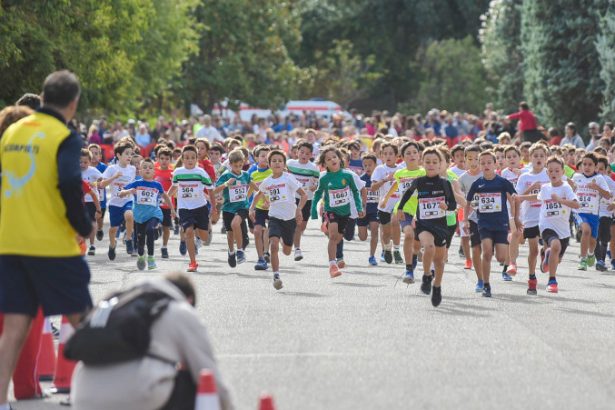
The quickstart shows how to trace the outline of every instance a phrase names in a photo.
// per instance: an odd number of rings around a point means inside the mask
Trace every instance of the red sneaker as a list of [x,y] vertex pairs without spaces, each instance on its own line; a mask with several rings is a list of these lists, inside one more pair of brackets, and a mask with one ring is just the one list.
[[527,294],[530,295],[537,295],[537,279],[529,279],[528,281],[528,285]]
[[472,261],[471,259],[466,259],[464,267],[464,269],[468,270],[472,269],[473,266]]
[[511,264],[508,268],[506,272],[508,274],[512,276],[516,275],[517,273],[517,265],[515,264]]
[[330,265],[329,269],[330,277],[333,278],[340,276],[342,273],[337,265]]
[[547,292],[552,293],[558,293],[558,286],[557,282],[550,282],[547,286]]
[[196,262],[191,262],[188,267],[187,270],[187,272],[196,272],[198,267],[198,263]]

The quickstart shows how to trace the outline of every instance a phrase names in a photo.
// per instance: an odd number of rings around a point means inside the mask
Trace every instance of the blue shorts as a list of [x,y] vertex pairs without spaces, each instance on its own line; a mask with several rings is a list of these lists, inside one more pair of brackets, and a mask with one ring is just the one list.
[[508,244],[508,231],[502,230],[496,230],[481,228],[477,231],[479,232],[480,240],[482,241],[486,239],[491,239],[494,245],[497,244]]
[[357,219],[357,226],[361,227],[365,227],[369,225],[369,223],[373,222],[377,222],[379,221],[378,217],[378,213],[370,213],[365,215],[365,217]]
[[407,226],[411,226],[414,218],[413,216],[405,212],[403,213],[404,217],[403,219],[399,220],[400,225],[402,232]]
[[93,305],[88,287],[90,279],[90,271],[84,258],[80,256],[58,258],[11,255],[0,255],[0,312],[25,314],[34,317],[41,306],[45,316],[64,315],[84,312]]
[[113,227],[117,227],[121,225],[124,220],[124,215],[126,211],[131,211],[133,205],[132,201],[127,203],[123,207],[113,206],[108,207],[109,212],[110,226]]
[[599,216],[594,214],[582,213],[576,214],[577,223],[580,225],[584,223],[588,224],[591,229],[591,235],[594,239],[598,237],[599,225]]

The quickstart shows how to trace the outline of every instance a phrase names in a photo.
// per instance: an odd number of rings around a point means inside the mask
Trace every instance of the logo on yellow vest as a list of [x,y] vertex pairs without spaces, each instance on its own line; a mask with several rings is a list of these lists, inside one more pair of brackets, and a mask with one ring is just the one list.
[[10,145],[5,148],[5,151],[23,151],[27,152],[30,159],[30,166],[26,174],[21,177],[16,176],[11,172],[7,170],[2,173],[7,177],[9,185],[5,191],[5,194],[7,198],[12,196],[12,194],[17,193],[22,190],[25,185],[32,179],[36,171],[36,158],[35,156],[38,152],[38,148],[32,145],[35,139],[41,139],[45,138],[45,133],[40,131],[32,136],[26,145],[22,146],[16,146],[20,149],[11,149]]

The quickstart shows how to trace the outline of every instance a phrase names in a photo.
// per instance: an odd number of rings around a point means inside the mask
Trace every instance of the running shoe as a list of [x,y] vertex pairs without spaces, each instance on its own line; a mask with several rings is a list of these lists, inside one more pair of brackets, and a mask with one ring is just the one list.
[[340,259],[337,259],[337,264],[340,269],[342,269],[346,266],[345,262],[342,258],[338,258]]
[[385,250],[384,253],[384,259],[387,264],[391,264],[393,260],[393,256],[391,250]]
[[433,279],[433,276],[429,276],[423,275],[422,279],[421,290],[424,294],[429,295],[431,292],[431,288],[432,288],[431,284]]
[[166,247],[162,247],[164,248],[161,248],[161,256],[163,259],[167,259],[169,258],[168,249]]
[[109,247],[108,254],[109,259],[111,260],[115,260],[116,256],[115,248],[111,247]]
[[556,280],[549,280],[547,287],[547,292],[552,293],[558,293],[558,284]]
[[465,260],[464,269],[468,270],[472,269],[473,266],[472,261],[471,259],[467,259]]
[[528,281],[528,285],[527,294],[530,295],[537,295],[537,279],[529,279]]
[[511,281],[514,279],[506,272],[502,272],[502,280],[505,281]]
[[441,287],[439,287],[433,286],[431,298],[432,305],[435,307],[439,306],[441,302],[442,298],[441,291]]
[[385,262],[385,254],[384,249],[382,252],[381,250],[380,260],[381,262]]
[[297,261],[301,261],[303,258],[302,252],[300,248],[296,248],[294,252],[294,260]]
[[94,247],[93,245],[89,247],[88,254],[90,256],[94,256],[95,254],[95,249],[96,251],[95,245]]
[[264,258],[259,258],[257,262],[254,267],[254,270],[260,271],[263,270],[267,270],[268,266],[267,263]]
[[126,240],[125,242],[126,246],[126,250],[127,254],[132,256],[134,253],[136,257],[136,255],[134,249],[134,244],[132,240]]
[[273,276],[273,286],[276,290],[280,290],[283,286],[283,284],[278,273],[275,273]]
[[551,249],[549,248],[543,253],[541,253],[541,270],[544,274],[545,273],[549,272],[549,264]]
[[190,263],[187,269],[187,272],[196,272],[198,268],[198,263],[196,262],[190,262]]
[[180,241],[179,250],[180,254],[183,256],[185,256],[187,252],[187,248],[186,243],[185,241]]
[[485,286],[483,287],[482,296],[485,297],[492,297],[491,289],[490,286]]
[[587,271],[588,266],[587,259],[586,257],[582,257],[580,261],[577,269],[580,270]]
[[395,264],[404,264],[404,261],[401,255],[399,250],[395,250],[394,252],[394,256]]
[[517,274],[517,265],[515,264],[510,264],[508,268],[505,273],[509,275],[513,276]]
[[598,260],[596,263],[596,270],[603,272],[607,270],[607,268],[605,262],[601,260]]
[[228,255],[228,265],[233,268],[236,267],[237,264],[236,255],[233,251],[232,255],[229,250]]
[[148,270],[152,270],[157,268],[157,265],[153,256],[148,256],[147,260],[147,264]]
[[476,293],[480,293],[482,292],[484,288],[484,284],[483,280],[478,280],[476,285],[475,290]]
[[245,252],[242,250],[237,250],[237,264],[241,264],[245,262],[246,260],[245,256]]
[[415,282],[414,277],[414,273],[412,272],[414,271],[406,270],[403,277],[403,282],[407,284],[411,284]]
[[378,264],[378,263],[375,257],[374,256],[370,256],[368,260],[368,263],[372,266],[377,266]]
[[264,252],[264,255],[263,255],[265,262],[270,263],[271,259],[270,254],[269,252]]
[[103,239],[104,235],[103,231],[102,230],[98,230],[96,234],[96,238],[99,242],[100,241]]
[[146,263],[145,256],[138,256],[137,263],[137,268],[140,270],[144,270],[146,265]]
[[587,257],[587,266],[590,267],[594,266],[596,261],[595,255],[593,254],[589,254]]
[[333,264],[335,265],[330,265],[329,270],[330,277],[333,278],[340,276],[342,273],[337,265]]

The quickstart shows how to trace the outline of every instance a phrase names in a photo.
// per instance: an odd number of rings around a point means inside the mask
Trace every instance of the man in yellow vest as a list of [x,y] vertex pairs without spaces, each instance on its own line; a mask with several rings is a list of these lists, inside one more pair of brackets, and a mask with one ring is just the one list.
[[45,316],[66,315],[74,327],[92,303],[88,287],[90,277],[89,267],[80,253],[77,236],[87,238],[93,228],[93,223],[87,214],[82,199],[81,176],[79,164],[82,142],[80,137],[65,124],[75,116],[80,94],[79,81],[73,73],[65,70],[51,73],[44,82],[41,109],[10,126],[0,138],[0,312],[5,314],[4,329],[0,338],[0,410],[10,409],[8,402],[8,384],[33,317],[41,306]]

